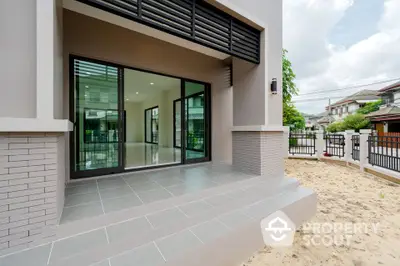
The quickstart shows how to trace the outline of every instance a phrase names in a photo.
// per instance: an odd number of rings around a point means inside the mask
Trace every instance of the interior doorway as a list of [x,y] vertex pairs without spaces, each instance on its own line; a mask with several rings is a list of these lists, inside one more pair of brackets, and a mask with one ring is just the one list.
[[211,160],[210,119],[211,115],[210,104],[210,85],[206,83],[144,71],[114,64],[77,57],[71,57],[70,83],[71,87],[70,108],[70,116],[74,123],[74,130],[71,134],[71,178],[76,178],[174,165],[207,161]]

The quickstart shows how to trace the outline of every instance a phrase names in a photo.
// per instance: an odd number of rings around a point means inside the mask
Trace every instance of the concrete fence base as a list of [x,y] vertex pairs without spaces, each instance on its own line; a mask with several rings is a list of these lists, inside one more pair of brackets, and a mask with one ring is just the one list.
[[[330,163],[333,163],[344,166],[348,166],[360,169],[360,171],[369,173],[395,183],[400,184],[400,173],[395,171],[390,170],[369,164],[368,155],[368,137],[373,131],[365,129],[359,131],[361,132],[356,134],[354,130],[347,130],[344,134],[345,140],[344,153],[344,157],[338,158],[340,157],[334,156],[330,157],[324,156],[325,146],[326,145],[322,131],[316,131],[315,153],[313,156],[309,155],[295,155],[289,154],[288,148],[286,149],[285,158],[294,159],[301,159],[318,160]],[[352,155],[353,151],[352,138],[353,135],[359,135],[359,160],[354,160]],[[288,135],[284,135],[284,143],[289,143]]]

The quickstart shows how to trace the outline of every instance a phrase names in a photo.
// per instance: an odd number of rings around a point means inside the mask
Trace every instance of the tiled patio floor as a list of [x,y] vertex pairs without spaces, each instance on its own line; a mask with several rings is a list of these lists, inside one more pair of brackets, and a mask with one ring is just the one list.
[[[133,266],[190,265],[190,262],[176,263],[181,256],[189,252],[204,251],[207,246],[213,251],[215,241],[231,236],[237,236],[233,241],[229,239],[217,248],[225,247],[231,243],[241,243],[241,238],[247,235],[248,231],[239,231],[249,227],[259,240],[259,220],[275,210],[300,202],[301,199],[312,199],[313,192],[306,189],[298,189],[297,181],[290,179],[272,179],[268,180],[232,171],[231,167],[226,165],[210,165],[206,165],[176,168],[138,174],[132,174],[106,179],[86,180],[81,183],[69,185],[67,189],[68,195],[63,220],[64,233],[71,229],[80,230],[65,235],[57,233],[57,238],[50,243],[24,251],[0,257],[0,266],[70,266]],[[119,218],[115,222],[105,221],[105,217]],[[253,245],[253,242],[243,242],[245,246]],[[110,212],[120,210],[110,215],[104,212]],[[83,220],[73,222],[74,218]],[[237,232],[246,232],[238,236]],[[85,220],[89,215],[94,217]],[[249,254],[255,250],[251,249]]]
[[253,176],[233,171],[229,165],[219,165],[207,164],[194,166],[173,168],[151,171],[144,173],[137,173],[127,174],[122,176],[87,180],[71,183],[67,186],[65,204],[61,221],[61,224],[72,221],[101,215],[120,210],[154,202],[189,193],[253,177]]

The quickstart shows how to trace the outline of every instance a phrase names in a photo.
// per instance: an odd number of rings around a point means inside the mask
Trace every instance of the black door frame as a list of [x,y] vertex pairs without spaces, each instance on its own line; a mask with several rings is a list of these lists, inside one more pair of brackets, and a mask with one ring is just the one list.
[[[211,161],[211,84],[199,81],[195,81],[183,78],[181,80],[181,147],[182,159],[183,164],[202,163],[201,162]],[[186,109],[185,111],[186,103],[186,98],[189,98],[194,95],[202,93],[197,93],[186,97],[185,84],[187,82],[195,83],[199,84],[204,85],[204,107],[205,111],[204,115],[205,125],[205,137],[204,142],[205,156],[201,158],[197,158],[189,159],[186,158],[186,137],[187,128]]]
[[[77,56],[69,55],[69,118],[73,124],[74,130],[69,133],[70,155],[70,173],[71,179],[85,178],[90,177],[118,173],[123,172],[124,168],[125,149],[124,142],[125,137],[124,128],[124,90],[123,92],[124,84],[124,74],[123,69],[116,66],[110,63]],[[116,167],[94,169],[92,170],[77,170],[75,161],[79,158],[80,143],[77,139],[79,134],[75,135],[75,132],[79,132],[79,124],[76,120],[75,97],[76,90],[79,90],[79,76],[75,76],[74,61],[77,60],[100,64],[107,66],[116,67],[118,71],[118,107],[117,105],[118,113],[118,152],[118,159],[119,165]],[[76,150],[75,147],[75,142],[76,144]]]
[[[166,74],[145,69],[115,63],[72,54],[69,54],[69,118],[74,123],[74,130],[69,133],[70,159],[70,173],[72,179],[86,178],[117,173],[141,171],[151,169],[171,167],[179,165],[204,162],[212,160],[211,129],[211,116],[212,112],[211,107],[211,83],[195,80],[188,78]],[[125,133],[126,128],[125,123],[126,118],[124,104],[124,69],[129,69],[179,79],[181,82],[181,99],[185,99],[185,90],[184,86],[185,82],[191,82],[205,85],[205,118],[208,123],[205,123],[205,130],[206,134],[205,139],[207,150],[206,156],[203,158],[186,160],[185,156],[186,152],[183,144],[186,139],[184,135],[185,131],[185,119],[182,119],[184,114],[184,105],[181,100],[181,162],[165,165],[157,165],[134,168],[125,168]],[[119,113],[119,122],[121,127],[119,139],[119,160],[122,164],[117,168],[106,168],[84,171],[77,171],[75,167],[76,152],[75,147],[75,139],[74,134],[79,127],[75,120],[75,87],[78,81],[74,82],[74,60],[79,60],[106,65],[118,68],[118,74],[119,78],[118,87],[119,101],[118,105]],[[173,122],[175,119],[175,112],[173,115]],[[79,142],[76,143],[79,147]]]

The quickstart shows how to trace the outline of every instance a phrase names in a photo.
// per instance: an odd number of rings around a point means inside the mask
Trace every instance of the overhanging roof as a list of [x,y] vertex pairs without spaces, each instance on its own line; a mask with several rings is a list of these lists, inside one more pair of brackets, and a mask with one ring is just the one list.
[[260,59],[260,31],[242,22],[230,15],[203,1],[181,0],[173,0],[155,1],[147,0],[125,1],[95,0],[74,0],[113,14],[148,26],[167,33],[216,50],[254,63],[259,63]]

